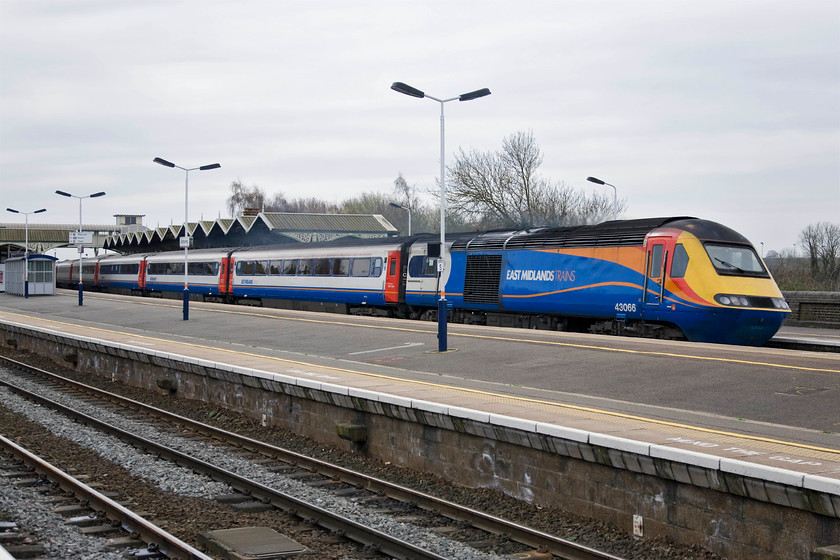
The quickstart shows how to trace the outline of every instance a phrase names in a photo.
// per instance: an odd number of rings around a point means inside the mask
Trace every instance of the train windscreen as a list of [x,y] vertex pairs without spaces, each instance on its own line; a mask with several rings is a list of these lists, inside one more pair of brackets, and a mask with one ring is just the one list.
[[752,247],[740,245],[727,245],[711,243],[705,243],[705,249],[718,273],[724,275],[734,275],[757,276],[767,277],[768,274]]

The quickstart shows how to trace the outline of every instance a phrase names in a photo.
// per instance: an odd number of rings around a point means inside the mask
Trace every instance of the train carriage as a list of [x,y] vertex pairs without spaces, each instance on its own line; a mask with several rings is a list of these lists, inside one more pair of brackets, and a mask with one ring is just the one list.
[[[79,259],[75,260],[61,261],[56,264],[56,285],[63,288],[71,288],[75,289],[79,283]],[[99,269],[98,264],[104,257],[90,257],[82,259],[82,280],[85,289],[93,289],[97,288],[99,277],[98,278]]]
[[[188,285],[191,296],[219,297],[227,293],[226,278],[226,265],[231,249],[200,249],[188,251]],[[160,295],[184,292],[185,266],[184,252],[172,251],[145,256],[145,291],[153,295]]]
[[368,243],[358,241],[352,245],[312,246],[302,245],[250,248],[238,250],[232,254],[231,294],[236,300],[255,299],[303,300],[342,304],[352,308],[362,306],[383,307],[400,302],[400,277],[403,243]]
[[122,255],[105,258],[100,261],[96,285],[99,289],[106,290],[110,292],[137,295],[141,295],[145,287],[145,261],[146,255]]

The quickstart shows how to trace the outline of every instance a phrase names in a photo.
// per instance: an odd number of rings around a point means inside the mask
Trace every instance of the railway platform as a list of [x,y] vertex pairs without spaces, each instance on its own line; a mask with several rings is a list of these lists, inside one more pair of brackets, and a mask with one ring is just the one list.
[[[840,357],[837,353],[769,348],[759,349],[592,336],[576,334],[450,325],[451,353],[435,353],[434,324],[193,303],[191,321],[181,321],[178,302],[88,293],[82,308],[69,292],[57,297],[23,299],[0,295],[0,345],[40,352],[84,370],[185,397],[224,402],[268,425],[278,423],[314,438],[412,468],[428,470],[470,485],[488,486],[536,503],[556,505],[646,536],[664,536],[686,543],[697,543],[732,558],[796,558],[819,547],[840,544],[840,416],[836,395],[840,388]],[[835,333],[786,328],[779,338],[836,346]]]

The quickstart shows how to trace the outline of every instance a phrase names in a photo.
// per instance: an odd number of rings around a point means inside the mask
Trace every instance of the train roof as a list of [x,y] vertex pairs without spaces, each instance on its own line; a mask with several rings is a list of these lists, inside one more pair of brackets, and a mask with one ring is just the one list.
[[680,229],[691,233],[702,240],[711,240],[734,243],[749,243],[745,237],[731,229],[718,223],[691,217],[660,217],[629,220],[616,220],[593,225],[586,225],[566,227],[534,228],[517,231],[503,231],[489,232],[470,237],[462,237],[454,242],[452,250],[457,251],[568,248],[593,247],[642,246],[648,234],[659,228],[666,227]]

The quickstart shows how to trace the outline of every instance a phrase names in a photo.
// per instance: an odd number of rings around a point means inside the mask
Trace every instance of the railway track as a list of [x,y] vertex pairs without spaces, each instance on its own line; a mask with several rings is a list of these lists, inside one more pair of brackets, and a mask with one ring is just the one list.
[[[3,468],[4,476],[17,479],[19,483],[46,489],[51,494],[43,498],[55,504],[54,513],[70,516],[67,523],[83,527],[82,534],[97,536],[109,536],[108,546],[112,548],[135,547],[129,554],[147,559],[198,560],[214,560],[205,554],[152,523],[130,509],[67,473],[7,438],[0,436],[0,456],[12,457],[17,462],[10,470],[8,462]],[[13,543],[4,547],[11,557],[31,558],[45,551],[40,544],[30,544],[25,538],[23,543]],[[7,522],[6,528],[17,531],[16,523]],[[138,547],[144,543],[145,551]]]
[[409,528],[408,533],[430,533],[468,541],[472,546],[518,558],[561,558],[573,560],[621,560],[619,557],[443,500],[434,496],[202,423],[5,358],[4,362],[38,385],[48,384],[50,389],[72,394],[74,399],[99,406],[107,402],[109,412],[130,417],[131,421],[155,425],[154,431],[173,434],[197,444],[235,450],[250,462],[293,481],[329,492],[323,501],[341,503],[338,509],[347,509],[347,499],[355,506],[362,504],[377,515],[336,513],[333,509],[309,503],[266,483],[223,466],[223,461],[209,460],[138,435],[135,430],[122,428],[81,411],[82,406],[57,403],[20,386],[27,383],[2,383],[14,391],[99,430],[103,430],[136,447],[228,485],[238,492],[238,497],[230,500],[278,508],[293,513],[309,523],[395,558],[449,558],[448,553],[436,552],[358,521],[384,515]]

